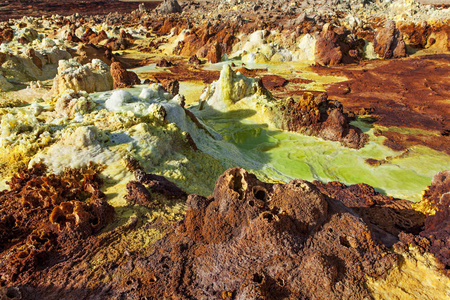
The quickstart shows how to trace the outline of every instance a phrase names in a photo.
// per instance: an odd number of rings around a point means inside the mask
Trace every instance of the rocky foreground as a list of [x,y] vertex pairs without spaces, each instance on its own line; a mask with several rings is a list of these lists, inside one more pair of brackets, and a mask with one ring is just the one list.
[[[434,215],[421,213],[413,208],[410,202],[383,196],[364,184],[348,186],[335,182],[325,183],[294,180],[286,184],[263,183],[253,175],[240,168],[229,169],[217,179],[213,194],[208,197],[185,193],[162,177],[135,170],[136,180],[129,182],[127,200],[141,208],[138,215],[131,216],[125,224],[114,223],[114,210],[100,190],[102,183],[95,168],[67,172],[60,176],[47,174],[43,165],[37,165],[15,175],[10,182],[11,190],[1,192],[1,284],[0,295],[6,299],[78,298],[93,299],[101,298],[128,299],[194,298],[255,299],[380,298],[398,278],[395,271],[409,272],[408,276],[419,281],[423,274],[414,271],[428,263],[427,281],[441,283],[437,286],[426,286],[431,290],[417,290],[413,287],[403,294],[420,298],[431,292],[437,297],[448,292],[449,210],[448,197],[450,189],[449,172],[442,172],[435,176],[420,205],[434,211]],[[143,214],[146,209],[156,209],[170,199],[187,202],[186,217],[171,226],[163,216],[149,222]],[[155,230],[162,238],[150,245],[145,235],[153,236]],[[410,262],[417,265],[411,269]]]

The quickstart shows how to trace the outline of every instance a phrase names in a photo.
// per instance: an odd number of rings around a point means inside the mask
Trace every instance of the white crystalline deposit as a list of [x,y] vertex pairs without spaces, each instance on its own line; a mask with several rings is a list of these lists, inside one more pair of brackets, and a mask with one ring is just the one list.
[[315,59],[315,50],[316,38],[310,34],[304,34],[300,39],[298,45],[298,49],[296,53],[296,60],[303,61],[309,61],[313,62]]
[[59,95],[70,89],[76,92],[83,91],[90,93],[101,91],[113,90],[113,79],[111,75],[109,66],[97,59],[93,59],[91,63],[82,65],[73,60],[59,60],[58,73],[53,82],[52,91],[53,95]]
[[239,73],[234,72],[229,65],[224,65],[224,66],[220,74],[219,80],[214,82],[208,87],[200,97],[201,101],[206,102],[206,106],[218,111],[226,111],[230,109],[232,105],[241,100],[248,97],[267,97],[267,93],[257,79],[247,77]]
[[140,116],[149,114],[149,109],[152,109],[151,104],[172,99],[172,95],[164,90],[160,84],[153,84],[148,88],[143,88],[139,96],[139,97],[132,96],[130,92],[122,90],[114,91],[109,98],[105,103],[105,106],[108,110],[116,112],[123,112],[128,111]]
[[102,146],[101,142],[103,142],[109,138],[104,133],[99,131],[95,126],[81,126],[76,128],[70,128],[64,131],[59,141],[51,146],[44,152],[36,156],[30,163],[30,165],[37,162],[44,162],[54,173],[59,173],[63,172],[65,168],[78,168],[86,166],[91,162],[102,164],[112,163],[120,158],[118,154],[115,154],[108,149]]
[[243,34],[240,38],[241,42],[236,44],[233,48],[234,53],[230,56],[235,57],[240,55],[243,62],[247,64],[256,63],[264,64],[267,63],[277,63],[291,61],[299,61],[314,62],[314,55],[316,39],[313,35],[308,34],[297,36],[293,33],[289,35],[276,31],[270,32],[259,30],[247,36]]
[[1,116],[0,126],[2,142],[11,142],[20,134],[24,132],[33,131],[38,124],[39,123],[33,113],[26,111],[22,110],[18,110]]
[[93,110],[96,105],[89,96],[87,92],[84,91],[76,92],[72,90],[66,90],[62,95],[58,97],[55,107],[55,111],[60,115],[67,118],[73,118],[77,115],[83,115]]

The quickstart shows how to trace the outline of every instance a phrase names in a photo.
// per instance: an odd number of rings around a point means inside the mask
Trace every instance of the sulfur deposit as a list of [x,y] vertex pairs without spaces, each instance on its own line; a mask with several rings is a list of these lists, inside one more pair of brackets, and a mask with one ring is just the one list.
[[120,0],[4,1],[0,8],[0,299],[398,299],[450,299],[450,225],[450,122],[449,116],[450,8],[443,1],[413,0],[266,1],[234,0],[187,1],[173,0],[137,2]]

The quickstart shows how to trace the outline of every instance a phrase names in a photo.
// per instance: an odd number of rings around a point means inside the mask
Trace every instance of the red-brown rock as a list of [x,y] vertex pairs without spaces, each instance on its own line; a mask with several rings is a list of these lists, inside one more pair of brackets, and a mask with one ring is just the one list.
[[342,59],[343,55],[340,46],[338,42],[338,35],[334,32],[330,26],[325,26],[321,33],[317,37],[315,49],[315,59],[316,63],[323,65],[335,65],[340,63]]
[[368,139],[367,135],[363,133],[360,129],[349,124],[349,119],[343,112],[343,108],[339,101],[332,100],[328,100],[326,94],[315,96],[311,93],[304,93],[301,99],[297,100],[289,98],[285,101],[285,105],[281,108],[282,120],[281,128],[286,130],[299,132],[303,134],[317,136],[327,140],[338,141],[351,148],[362,148]]
[[388,20],[385,25],[385,27],[377,32],[374,39],[374,48],[376,53],[385,59],[405,57],[406,55],[406,46],[403,40],[403,36],[401,32],[397,29],[394,21]]
[[207,53],[207,58],[210,63],[217,63],[221,61],[222,59],[222,48],[220,44],[218,43],[214,43],[209,49]]
[[134,85],[140,84],[141,82],[137,74],[131,71],[127,71],[125,67],[119,62],[113,62],[111,65],[111,74],[113,78],[114,82],[114,89],[127,88],[131,87]]
[[3,35],[3,39],[8,42],[11,42],[12,41],[14,37],[14,33],[12,29],[10,28],[6,28],[5,30],[4,28],[2,35]]

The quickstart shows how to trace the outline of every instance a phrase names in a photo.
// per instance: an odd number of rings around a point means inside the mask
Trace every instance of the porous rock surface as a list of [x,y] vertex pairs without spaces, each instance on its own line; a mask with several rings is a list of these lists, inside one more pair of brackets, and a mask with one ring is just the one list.
[[358,216],[337,201],[326,197],[311,183],[301,180],[296,180],[284,185],[264,183],[241,168],[228,169],[218,180],[213,195],[207,198],[192,194],[187,199],[188,209],[185,220],[171,233],[158,242],[156,249],[144,265],[158,278],[148,292],[156,299],[169,295],[177,297],[188,295],[194,298],[253,299],[281,299],[338,298],[359,299],[369,296],[364,287],[365,274],[378,276],[395,263],[395,257],[382,254],[386,250],[382,244],[374,240],[369,228]]
[[46,167],[42,165],[36,165],[28,170],[22,170],[12,178],[9,183],[11,190],[0,192],[0,251],[1,287],[6,282],[11,282],[25,278],[34,278],[36,270],[66,259],[76,253],[83,241],[99,231],[113,218],[114,210],[105,200],[105,195],[99,189],[103,182],[96,173],[89,172],[69,171],[62,175],[46,174]]
[[[0,255],[2,293],[14,294],[23,299],[38,299],[43,297],[66,298],[70,295],[90,299],[102,298],[155,299],[171,298],[222,299],[360,299],[372,297],[366,283],[367,278],[381,278],[402,264],[400,254],[411,246],[433,253],[435,245],[424,234],[436,228],[427,225],[419,236],[416,232],[422,228],[423,218],[416,212],[415,216],[407,202],[378,194],[369,186],[363,184],[348,186],[334,182],[326,184],[296,179],[286,184],[265,183],[243,169],[237,168],[229,169],[218,178],[213,194],[208,197],[191,194],[186,198],[187,210],[185,218],[169,227],[159,220],[139,226],[139,217],[132,217],[127,224],[102,233],[97,232],[111,220],[112,212],[99,189],[101,182],[95,173],[70,171],[60,177],[53,175],[45,176],[45,167],[38,165],[31,170],[18,172],[10,181],[11,191],[0,191],[2,202],[1,236],[3,251]],[[186,194],[163,177],[147,173],[137,166],[135,180],[129,181],[129,196],[148,195],[132,202],[138,207],[155,208],[160,200],[151,198],[158,195],[185,200]],[[156,228],[168,233],[154,244],[147,244],[141,239]],[[435,255],[442,263],[442,272],[446,269],[445,246]],[[141,250],[128,250],[134,247],[121,239],[137,242]],[[448,226],[448,213],[436,226]],[[26,222],[18,216],[26,211],[30,216]],[[433,231],[442,246],[444,236]],[[15,220],[14,235],[7,229]],[[402,222],[408,215],[412,216],[410,224]],[[393,241],[396,252],[388,251]],[[102,267],[96,268],[86,267],[93,263]],[[394,221],[384,224],[392,216]],[[75,195],[86,195],[81,200]]]
[[340,141],[347,147],[360,149],[368,140],[368,136],[355,126],[350,125],[348,116],[343,111],[343,107],[339,101],[333,100],[328,100],[326,93],[316,96],[306,91],[298,101],[291,98],[286,99],[284,105],[280,108],[282,117],[282,121],[281,128],[286,130],[299,132],[304,134],[316,136],[333,141]]

